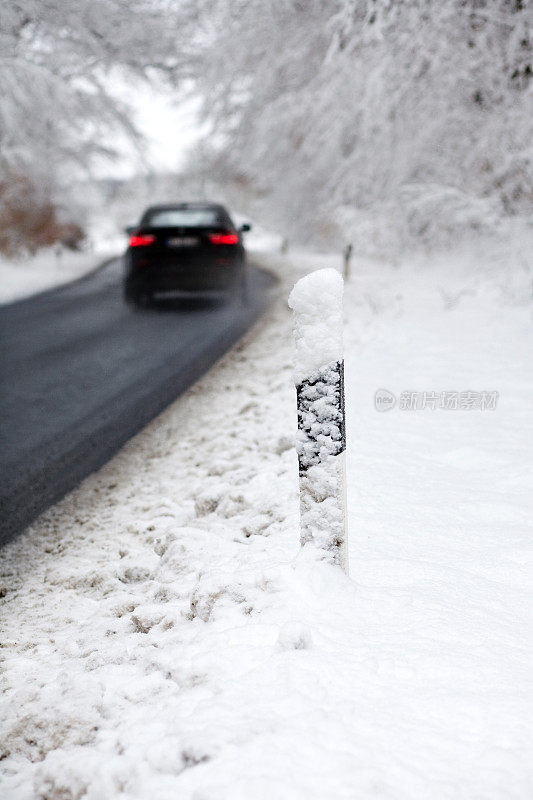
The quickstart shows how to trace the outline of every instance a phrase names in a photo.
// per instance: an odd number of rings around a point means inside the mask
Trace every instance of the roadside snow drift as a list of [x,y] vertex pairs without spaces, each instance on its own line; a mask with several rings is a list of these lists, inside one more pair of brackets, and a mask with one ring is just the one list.
[[90,273],[114,255],[120,254],[121,248],[118,244],[115,250],[110,246],[97,252],[75,252],[57,248],[45,248],[34,256],[17,259],[9,259],[0,255],[0,304],[10,303],[79,279]]

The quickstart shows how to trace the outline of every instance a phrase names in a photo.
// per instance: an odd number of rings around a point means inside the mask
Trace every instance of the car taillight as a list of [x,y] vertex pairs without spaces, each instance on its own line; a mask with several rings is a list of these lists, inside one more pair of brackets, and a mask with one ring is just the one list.
[[239,238],[237,234],[233,233],[213,233],[209,235],[209,239],[212,244],[219,245],[235,245],[239,243]]
[[129,245],[130,247],[147,246],[151,244],[155,241],[155,236],[150,234],[138,234],[130,236]]

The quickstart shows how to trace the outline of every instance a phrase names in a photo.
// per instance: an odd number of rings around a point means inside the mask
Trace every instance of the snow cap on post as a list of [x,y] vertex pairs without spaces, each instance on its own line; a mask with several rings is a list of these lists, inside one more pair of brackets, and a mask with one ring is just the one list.
[[312,272],[298,281],[289,296],[288,303],[295,313],[294,333],[295,341],[295,354],[294,377],[295,383],[299,384],[306,378],[325,365],[342,359],[342,310],[343,278],[337,270],[329,268]]

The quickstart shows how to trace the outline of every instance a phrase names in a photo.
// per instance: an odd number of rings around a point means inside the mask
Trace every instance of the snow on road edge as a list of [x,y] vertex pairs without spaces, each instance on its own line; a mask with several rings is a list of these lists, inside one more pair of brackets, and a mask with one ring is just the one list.
[[62,286],[85,277],[98,269],[100,265],[112,258],[116,257],[121,249],[110,249],[97,252],[74,252],[65,250],[57,251],[52,248],[45,248],[34,256],[18,260],[0,257],[0,305],[6,304],[27,298],[45,291]]

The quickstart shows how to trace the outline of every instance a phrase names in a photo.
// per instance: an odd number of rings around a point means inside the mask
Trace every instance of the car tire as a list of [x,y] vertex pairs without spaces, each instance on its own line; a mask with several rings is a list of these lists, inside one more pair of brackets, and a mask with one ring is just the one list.
[[147,308],[151,306],[152,302],[152,296],[150,292],[146,291],[142,291],[137,294],[135,302],[136,307],[141,308]]
[[124,292],[124,296],[127,303],[137,308],[145,308],[149,307],[152,301],[151,293],[144,289],[141,289],[137,287],[126,284]]

